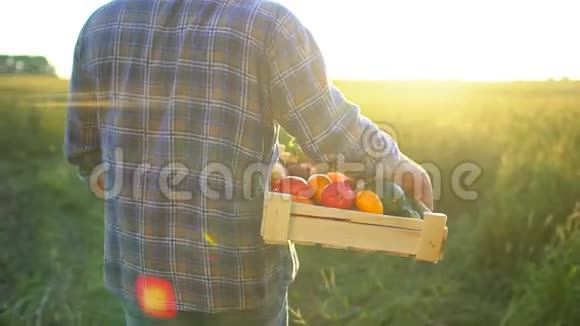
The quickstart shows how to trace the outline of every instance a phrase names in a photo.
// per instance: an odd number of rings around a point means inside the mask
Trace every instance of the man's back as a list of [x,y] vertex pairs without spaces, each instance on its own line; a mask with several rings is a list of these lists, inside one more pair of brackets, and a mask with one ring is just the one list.
[[[288,10],[273,2],[222,0],[160,1],[118,0],[102,8],[93,15],[81,33],[75,54],[65,148],[69,162],[79,166],[83,176],[101,162],[107,166],[106,185],[111,191],[105,202],[106,223],[105,244],[105,283],[113,292],[134,299],[136,279],[141,276],[154,276],[168,281],[172,286],[178,310],[217,312],[234,309],[249,309],[284,299],[288,285],[297,271],[296,255],[292,246],[273,247],[264,245],[259,233],[264,191],[270,168],[277,159],[276,132],[278,123],[289,131],[312,159],[327,162],[341,153],[347,161],[358,161],[373,169],[380,163],[398,164],[400,158],[396,143],[373,124],[328,81],[322,56],[312,36]],[[367,149],[369,139],[375,147]]]
[[[81,91],[85,87],[97,90],[94,98],[84,99],[97,104],[94,124],[86,127],[83,138],[90,134],[103,161],[109,167],[105,184],[116,197],[106,200],[105,280],[108,287],[120,294],[135,293],[135,279],[140,275],[156,275],[170,280],[174,288],[179,309],[209,311],[251,308],[262,303],[273,284],[285,284],[293,275],[290,249],[265,247],[259,235],[261,205],[260,194],[269,166],[274,161],[275,125],[267,107],[265,56],[269,33],[274,27],[276,6],[249,1],[150,1],[128,0],[112,2],[95,13],[79,37],[77,69],[85,72],[85,78],[75,80]],[[244,189],[244,178],[259,176],[260,170],[263,178],[251,181],[252,188]]]

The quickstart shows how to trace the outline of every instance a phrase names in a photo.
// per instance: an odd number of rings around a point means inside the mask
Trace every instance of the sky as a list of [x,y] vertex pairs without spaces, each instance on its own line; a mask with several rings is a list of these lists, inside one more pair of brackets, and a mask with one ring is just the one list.
[[[373,79],[392,80],[411,79],[501,81],[512,80],[538,80],[568,78],[580,79],[580,43],[578,33],[580,29],[580,1],[574,0],[338,0],[278,0],[294,12],[312,32],[324,55],[330,77],[338,79]],[[78,32],[90,14],[108,0],[20,0],[5,0],[0,7],[0,54],[44,55],[56,68],[59,75],[65,78],[70,76],[72,54]]]

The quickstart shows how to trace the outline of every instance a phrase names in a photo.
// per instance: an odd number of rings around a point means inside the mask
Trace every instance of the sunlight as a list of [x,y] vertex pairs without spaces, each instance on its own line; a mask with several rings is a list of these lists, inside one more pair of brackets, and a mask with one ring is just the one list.
[[[398,1],[359,0],[355,1],[307,0],[278,0],[297,14],[307,27],[311,29],[325,56],[331,77],[341,79],[424,79],[447,80],[544,80],[550,78],[580,78],[580,45],[575,41],[580,22],[576,17],[579,5],[571,0],[509,1],[491,0],[467,1],[451,0],[429,1],[416,0]],[[78,31],[92,11],[108,1],[98,0],[74,2],[59,0],[49,2],[34,0],[23,2],[10,1],[10,10],[0,11],[0,27],[4,30],[18,30],[18,33],[4,33],[0,45],[0,53],[44,55],[55,65],[60,76],[70,76],[72,52]],[[26,12],[26,19],[13,12]],[[25,10],[33,4],[35,11]],[[50,11],[57,15],[44,15]],[[37,27],[44,26],[40,32]]]
[[280,1],[296,12],[306,25],[313,31],[326,57],[330,74],[338,78],[377,79],[434,79],[489,80],[534,79],[560,78],[566,76],[580,77],[580,65],[576,59],[580,56],[580,46],[573,42],[575,31],[579,30],[580,22],[573,16],[578,6],[571,1],[502,1],[496,0],[471,2],[450,0],[432,1],[385,1],[359,0],[356,7],[324,0],[308,5],[306,0]]

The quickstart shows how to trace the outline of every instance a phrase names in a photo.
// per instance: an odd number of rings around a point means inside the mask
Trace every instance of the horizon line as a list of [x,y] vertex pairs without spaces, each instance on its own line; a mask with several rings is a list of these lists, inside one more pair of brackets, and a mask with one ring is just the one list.
[[[333,82],[371,82],[382,83],[380,82],[389,83],[489,83],[487,84],[496,83],[494,84],[503,83],[556,83],[560,82],[567,83],[575,83],[580,82],[580,78],[572,78],[568,77],[558,78],[534,79],[513,79],[509,80],[503,79],[494,80],[484,79],[479,80],[475,79],[449,79],[411,78],[407,79],[403,78],[395,78],[391,79],[387,78],[382,79],[374,78],[336,78],[328,77]],[[22,73],[0,73],[0,77],[8,77],[25,76],[34,77],[32,76],[41,77],[52,77],[64,81],[70,81],[70,77],[64,77],[57,74],[55,75],[42,74]]]

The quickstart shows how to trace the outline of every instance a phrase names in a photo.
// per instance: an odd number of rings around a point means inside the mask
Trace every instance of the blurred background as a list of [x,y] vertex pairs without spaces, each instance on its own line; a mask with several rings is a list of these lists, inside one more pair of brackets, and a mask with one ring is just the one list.
[[[580,82],[580,46],[575,41],[580,25],[575,1],[416,1],[328,1],[282,0],[313,32],[327,60],[329,75],[350,100],[360,105],[362,112],[395,134],[404,153],[423,164],[435,165],[442,175],[436,210],[448,214],[450,233],[444,260],[436,265],[425,265],[401,258],[300,246],[301,269],[289,295],[294,325],[580,325]],[[65,107],[72,54],[78,32],[89,15],[106,1],[6,1],[0,14],[0,172],[0,325],[123,325],[121,307],[101,285],[103,235],[102,203],[93,196],[64,160],[62,150]],[[462,172],[465,166],[477,167],[477,176]]]

